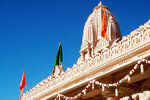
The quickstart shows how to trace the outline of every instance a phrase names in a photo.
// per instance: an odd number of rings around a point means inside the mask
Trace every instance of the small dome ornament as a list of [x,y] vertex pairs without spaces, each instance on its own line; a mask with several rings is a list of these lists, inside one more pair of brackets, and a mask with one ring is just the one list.
[[103,4],[100,0],[100,4],[99,2],[98,6],[97,6],[92,10],[94,11],[96,9],[103,8],[108,10],[109,12],[109,8],[107,6],[103,5]]
[[98,6],[103,5],[103,4],[100,0],[100,4],[99,2]]

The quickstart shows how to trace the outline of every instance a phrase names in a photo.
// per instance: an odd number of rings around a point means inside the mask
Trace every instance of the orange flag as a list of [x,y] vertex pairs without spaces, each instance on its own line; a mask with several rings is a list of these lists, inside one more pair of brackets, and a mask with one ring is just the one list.
[[20,99],[21,100],[22,95],[24,90],[24,86],[26,85],[25,72],[24,70],[23,73],[22,78],[19,88],[21,92]]
[[106,27],[107,29],[106,20],[106,15],[105,10],[103,16],[102,21],[102,25],[101,32],[101,36],[105,38],[109,38],[108,37],[106,33]]

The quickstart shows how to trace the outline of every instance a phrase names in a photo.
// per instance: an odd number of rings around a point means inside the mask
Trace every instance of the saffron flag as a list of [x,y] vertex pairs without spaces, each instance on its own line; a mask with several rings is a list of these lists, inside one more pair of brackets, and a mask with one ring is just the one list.
[[105,10],[103,16],[102,21],[102,25],[101,32],[101,36],[105,38],[109,38],[108,37],[106,33],[107,24],[106,23],[106,15]]
[[54,65],[52,73],[52,75],[54,75],[55,67],[56,65],[60,65],[63,60],[62,52],[62,48],[61,43],[59,43],[59,47],[56,58],[55,59]]
[[19,88],[21,92],[20,99],[21,100],[22,95],[24,90],[24,86],[26,85],[25,72],[24,70],[23,73],[22,78]]

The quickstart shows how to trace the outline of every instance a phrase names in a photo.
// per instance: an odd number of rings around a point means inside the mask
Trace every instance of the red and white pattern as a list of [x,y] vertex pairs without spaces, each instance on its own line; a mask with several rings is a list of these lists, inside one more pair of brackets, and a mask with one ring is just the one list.
[[79,93],[76,95],[72,97],[68,97],[63,95],[63,94],[58,93],[57,97],[53,100],[60,100],[60,98],[64,98],[66,100],[70,100],[75,99],[82,95],[82,94],[85,95],[86,95],[87,90],[91,85],[92,83],[92,90],[94,90],[94,85],[98,85],[101,86],[103,92],[104,90],[104,88],[116,87],[115,92],[115,96],[118,97],[118,91],[117,86],[121,84],[122,83],[127,80],[129,83],[131,80],[131,75],[136,71],[139,66],[141,70],[141,74],[144,74],[144,67],[143,63],[150,64],[150,60],[142,59],[140,60],[138,60],[136,65],[132,68],[126,76],[118,81],[112,84],[107,84],[96,81],[95,79],[90,81],[88,85],[87,85],[85,89],[84,89]]

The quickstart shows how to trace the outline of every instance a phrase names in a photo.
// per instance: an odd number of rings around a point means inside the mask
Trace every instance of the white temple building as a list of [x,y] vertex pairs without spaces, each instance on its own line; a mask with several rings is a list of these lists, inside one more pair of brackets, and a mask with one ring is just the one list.
[[[120,30],[119,25],[114,15],[110,12],[108,7],[104,6],[101,2],[93,10],[93,11],[89,16],[85,24],[83,31],[83,35],[81,47],[80,52],[81,55],[77,61],[78,62],[71,67],[73,68],[68,68],[65,72],[62,70],[63,66],[58,66],[54,77],[50,76],[39,83],[29,91],[23,94],[22,100],[150,100],[150,20],[143,25],[133,31],[127,36],[121,37],[121,33]],[[105,11],[106,13],[106,20],[107,24],[106,31],[108,38],[101,37],[102,22],[102,18]]]

